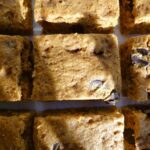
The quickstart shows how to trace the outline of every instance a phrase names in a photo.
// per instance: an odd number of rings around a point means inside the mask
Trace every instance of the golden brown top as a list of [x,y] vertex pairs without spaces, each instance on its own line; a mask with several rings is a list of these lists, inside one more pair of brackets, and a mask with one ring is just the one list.
[[127,129],[128,128],[133,130],[132,136],[133,136],[135,141],[134,142],[133,146],[135,147],[133,148],[137,150],[142,149],[149,149],[150,145],[150,119],[149,115],[150,111],[149,109],[143,111],[135,109],[127,109],[125,110],[124,111],[125,117],[125,121],[127,125]]
[[79,149],[77,150],[99,149],[103,149],[122,150],[123,148],[123,139],[124,121],[124,117],[119,112],[115,111],[108,111],[108,109],[105,113],[105,111],[81,112],[76,111],[78,112],[69,113],[71,112],[61,113],[55,113],[47,115],[44,117],[37,117],[35,118],[34,129],[34,138],[36,147],[36,150],[44,149],[47,150],[52,150],[56,148],[57,146],[60,150],[64,149],[73,150]]
[[16,36],[8,36],[0,35],[0,101],[3,100],[12,100],[10,101],[20,100],[21,98],[21,88],[19,84],[20,76],[22,71],[21,64],[21,51],[22,51],[24,47],[24,42],[23,44],[24,39],[22,37]]
[[150,23],[150,1],[148,0],[133,0],[134,7],[133,8],[133,13],[135,20],[135,24],[138,24],[146,22],[146,23]]
[[28,127],[30,115],[27,113],[25,113],[20,115],[4,116],[0,115],[0,150],[29,150],[29,146],[26,137],[26,131]]
[[35,67],[34,65],[35,70],[33,75],[34,81],[33,86],[32,100],[69,100],[94,99],[98,99],[107,100],[115,95],[112,93],[115,91],[119,91],[121,85],[120,78],[119,49],[118,51],[117,38],[113,35],[101,35],[91,34],[87,35],[72,34],[68,35],[56,35],[38,36],[34,38],[35,50]]
[[[130,73],[128,74],[135,77],[131,80],[133,81],[134,79],[134,82],[129,81],[131,85],[130,86],[134,87],[135,91],[134,95],[135,95],[134,99],[141,100],[147,100],[149,99],[150,87],[150,36],[149,35],[145,36],[136,37],[128,39],[126,43],[124,44],[129,48],[125,49],[124,48],[124,53],[130,57],[125,59],[127,59],[128,63],[131,59],[131,63],[128,69],[127,67],[126,70],[130,70]],[[132,97],[132,94],[131,95]]]
[[8,29],[9,31],[9,28],[18,29],[30,29],[31,27],[32,22],[31,19],[32,14],[31,9],[31,1],[29,0],[0,0],[0,17],[0,27],[3,29]]
[[76,1],[70,0],[36,0],[35,3],[35,12],[34,10],[35,16],[35,20],[38,21],[45,21],[55,23],[80,23],[78,22],[89,24],[97,24],[99,27],[103,27],[107,28],[116,26],[118,24],[119,10],[119,0],[107,0],[107,4],[105,0],[87,0],[89,1],[81,0],[74,0]]

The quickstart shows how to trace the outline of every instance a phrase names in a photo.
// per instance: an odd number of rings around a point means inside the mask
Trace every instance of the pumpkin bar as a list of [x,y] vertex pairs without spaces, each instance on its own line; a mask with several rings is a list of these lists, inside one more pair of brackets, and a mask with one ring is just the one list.
[[127,108],[123,110],[123,112],[125,116],[125,130],[124,134],[125,138],[125,150],[149,150],[150,148],[150,109],[148,108],[141,109],[137,108]]
[[34,36],[34,49],[35,47],[34,56],[34,64],[33,83],[32,100],[47,100],[45,101],[54,100],[94,100],[113,101],[118,100],[121,87],[120,66],[120,60],[119,55],[118,44],[116,36],[112,35],[90,34],[71,34],[67,35],[55,34],[57,35],[52,35]]
[[14,36],[0,35],[0,101],[19,101],[24,99],[28,99],[28,97],[30,92],[29,83],[28,85],[29,77],[31,77],[30,69],[31,65],[29,59],[29,55],[31,48],[29,39],[25,37],[18,36]]
[[89,1],[81,0],[74,0],[76,1],[70,0],[35,0],[34,15],[35,21],[41,23],[44,29],[44,32],[51,33],[76,33],[74,32],[81,33],[108,33],[112,32],[114,27],[118,24],[119,12],[119,0],[107,0],[107,4],[105,0],[87,0]]
[[34,142],[35,148],[36,150],[45,149],[50,150],[61,149],[74,150],[72,149],[84,150],[82,149],[87,150],[91,149],[93,150],[100,149],[123,150],[124,148],[123,140],[124,122],[124,118],[122,114],[116,110],[110,108],[106,110],[97,110],[99,109],[84,111],[86,110],[70,110],[72,111],[67,110],[51,112],[47,113],[43,116],[41,116],[35,117],[34,124]]
[[31,4],[31,0],[0,0],[0,33],[3,34],[20,35],[20,34],[24,35],[28,35],[32,34],[32,15]]
[[8,112],[10,113],[1,113],[0,116],[0,149],[3,150],[9,150],[7,149],[15,150],[19,149],[22,150],[26,150],[33,149],[32,144],[33,146],[32,135],[32,122],[31,115],[28,113],[12,113]]
[[140,36],[131,38],[126,41],[121,47],[121,53],[122,69],[123,87],[123,91],[124,95],[129,97],[130,99],[140,101],[146,101],[150,99],[150,36],[148,35],[144,36]]
[[150,33],[150,1],[148,0],[122,0],[120,1],[121,9],[121,29],[122,33],[127,34],[139,34]]

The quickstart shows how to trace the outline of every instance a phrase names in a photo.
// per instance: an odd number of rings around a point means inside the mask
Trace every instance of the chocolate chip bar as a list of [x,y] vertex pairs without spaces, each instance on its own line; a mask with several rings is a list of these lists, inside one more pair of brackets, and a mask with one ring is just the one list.
[[34,44],[35,48],[34,57],[34,62],[33,85],[32,100],[47,100],[45,101],[54,100],[96,100],[110,101],[114,102],[119,99],[119,95],[121,87],[120,70],[120,60],[119,55],[118,44],[116,36],[110,34],[106,35],[98,34],[75,34],[63,35],[59,34],[57,35],[48,35],[38,36],[34,37]]
[[125,140],[125,150],[149,150],[150,148],[150,109],[146,109],[144,108],[143,110],[130,108],[127,108],[123,110],[123,112],[125,116],[125,130],[124,134]]
[[121,8],[121,27],[122,33],[126,34],[130,34],[145,33],[150,33],[150,1],[148,0],[121,0],[121,4],[120,2]]
[[32,125],[31,115],[28,113],[6,113],[8,112],[0,114],[0,149],[3,150],[22,150],[26,150],[33,149],[32,133],[32,129],[31,125]]
[[31,4],[31,0],[0,0],[0,33],[3,34],[13,34],[18,35],[22,34],[24,35],[28,35],[32,33],[32,15]]
[[87,0],[89,1],[81,0],[74,0],[76,1],[70,0],[35,0],[35,4],[34,13],[35,21],[41,23],[44,29],[44,32],[49,33],[102,33],[108,33],[112,32],[114,27],[118,24],[119,12],[119,0],[107,0],[107,4],[105,0]]
[[38,150],[42,149],[53,150],[63,149],[72,150],[74,149],[79,150],[90,150],[88,149],[95,150],[101,149],[110,150],[108,149],[115,150],[123,150],[124,148],[123,140],[124,122],[124,118],[122,114],[116,110],[112,109],[102,110],[104,109],[98,110],[98,109],[86,111],[82,109],[82,111],[80,110],[67,110],[50,112],[42,116],[35,117],[34,124],[34,141],[35,149]]
[[29,55],[31,48],[29,39],[25,37],[15,36],[0,35],[0,101],[9,101],[13,102],[14,101],[27,100],[31,90],[29,84],[29,79],[31,76],[30,71],[31,65],[29,59]]
[[146,36],[141,36],[128,39],[121,47],[121,51],[122,67],[123,87],[124,94],[128,96],[130,98],[134,100],[143,101],[149,100],[150,98],[150,36],[148,35]]

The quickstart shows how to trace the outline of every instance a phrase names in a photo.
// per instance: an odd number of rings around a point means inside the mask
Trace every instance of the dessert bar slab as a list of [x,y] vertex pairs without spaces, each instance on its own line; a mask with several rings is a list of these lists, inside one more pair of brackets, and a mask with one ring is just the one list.
[[95,150],[97,149],[102,150],[106,149],[117,150],[123,150],[124,148],[123,141],[124,119],[123,115],[116,110],[112,109],[102,110],[98,109],[100,110],[95,109],[95,110],[82,111],[80,110],[70,111],[68,110],[64,111],[50,112],[45,115],[46,116],[41,116],[35,117],[34,124],[34,142],[35,148],[36,150],[45,149],[50,150],[61,149],[74,150],[72,149],[81,150],[90,150],[88,149]]
[[121,88],[120,69],[120,60],[119,55],[118,44],[116,36],[110,34],[106,35],[98,34],[73,34],[65,35],[57,34],[55,35],[48,35],[38,36],[34,37],[34,62],[33,85],[32,100],[47,100],[45,101],[54,100],[91,100],[100,99],[104,101],[114,101],[119,99],[119,92]]
[[33,149],[32,144],[33,146],[32,139],[32,124],[31,115],[28,113],[4,113],[0,114],[0,149],[3,150],[28,150]]
[[141,101],[145,101],[150,99],[150,35],[146,35],[148,36],[140,36],[131,38],[126,41],[121,47],[121,55],[122,69],[123,87],[123,91],[124,95],[129,97],[131,99]]
[[27,35],[32,33],[32,15],[31,4],[31,0],[0,0],[0,33],[3,34],[16,34],[16,35],[20,34]]
[[125,141],[125,150],[149,150],[150,148],[150,118],[149,113],[150,115],[150,109],[146,109],[144,108],[143,110],[132,108],[127,108],[123,110],[123,112],[125,116],[125,135],[124,133]]
[[113,28],[118,24],[119,12],[119,0],[107,0],[107,4],[105,0],[87,0],[89,1],[81,0],[74,0],[76,1],[70,0],[35,0],[34,16],[36,22],[40,22],[44,28],[44,32],[55,33],[76,33],[74,32],[81,33],[94,33],[103,32],[103,33],[107,32],[112,32]]
[[122,33],[127,34],[131,33],[132,34],[137,34],[137,33],[141,34],[146,33],[150,33],[150,1],[148,0],[121,0],[120,4],[121,6],[121,27]]
[[29,97],[30,90],[28,82],[30,80],[28,80],[29,70],[30,64],[28,60],[29,59],[30,43],[28,39],[24,37],[16,36],[12,36],[0,35],[0,101],[19,101],[22,99],[27,99],[28,95]]

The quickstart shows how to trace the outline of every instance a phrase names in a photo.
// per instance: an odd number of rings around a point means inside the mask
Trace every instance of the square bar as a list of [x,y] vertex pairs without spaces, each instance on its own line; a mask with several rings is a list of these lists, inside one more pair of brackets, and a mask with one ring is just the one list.
[[112,32],[114,27],[118,24],[119,12],[119,0],[107,0],[107,2],[104,0],[87,0],[89,1],[81,0],[50,0],[52,1],[46,0],[35,0],[35,4],[34,13],[35,21],[41,23],[44,29],[44,32],[53,33],[76,33],[74,32],[81,33],[108,33]]
[[23,35],[28,35],[32,34],[32,13],[31,4],[31,0],[0,0],[0,34]]
[[150,33],[150,1],[148,0],[121,0],[121,4],[120,2],[121,8],[121,27],[122,33],[127,34],[139,34]]
[[29,54],[31,49],[30,44],[30,42],[28,38],[19,36],[14,36],[0,35],[0,101],[11,101],[11,102],[15,101],[19,101],[24,99],[27,100],[30,92],[29,93],[30,90],[28,82],[29,80],[28,75],[32,76],[31,75],[29,72],[30,72],[31,66],[29,59]]
[[107,149],[116,150],[123,150],[124,148],[123,140],[124,122],[124,118],[122,114],[116,110],[112,109],[102,110],[104,109],[98,110],[99,109],[85,111],[81,110],[74,110],[76,111],[70,110],[45,113],[47,115],[35,117],[34,124],[34,140],[35,148],[36,150],[43,149],[51,150],[58,149],[65,149],[70,150],[74,149],[79,150],[89,150],[89,149],[93,150],[104,149],[109,150]]
[[45,101],[54,100],[93,100],[114,101],[119,99],[119,92],[121,88],[120,66],[120,62],[118,44],[116,36],[112,35],[90,34],[75,34],[63,35],[60,34],[56,35],[48,35],[38,36],[34,37],[34,44],[35,48],[34,57],[34,64],[33,85],[32,100],[47,100]]
[[33,149],[32,133],[32,129],[31,125],[32,125],[31,115],[28,113],[21,113],[23,114],[15,113],[10,113],[5,112],[7,113],[1,113],[0,116],[0,149],[3,150],[9,150],[7,149],[16,150],[18,149],[22,150],[26,150]]
[[129,97],[130,99],[140,101],[146,101],[150,99],[150,36],[148,35],[144,36],[134,37],[127,40],[121,47],[121,53],[122,69],[123,87],[123,91],[124,95]]
[[143,109],[127,108],[123,110],[123,112],[125,116],[125,134],[124,132],[125,140],[125,145],[126,149],[124,150],[133,150],[131,149],[138,150],[146,150],[150,149],[150,118],[149,113],[150,115],[150,109]]

